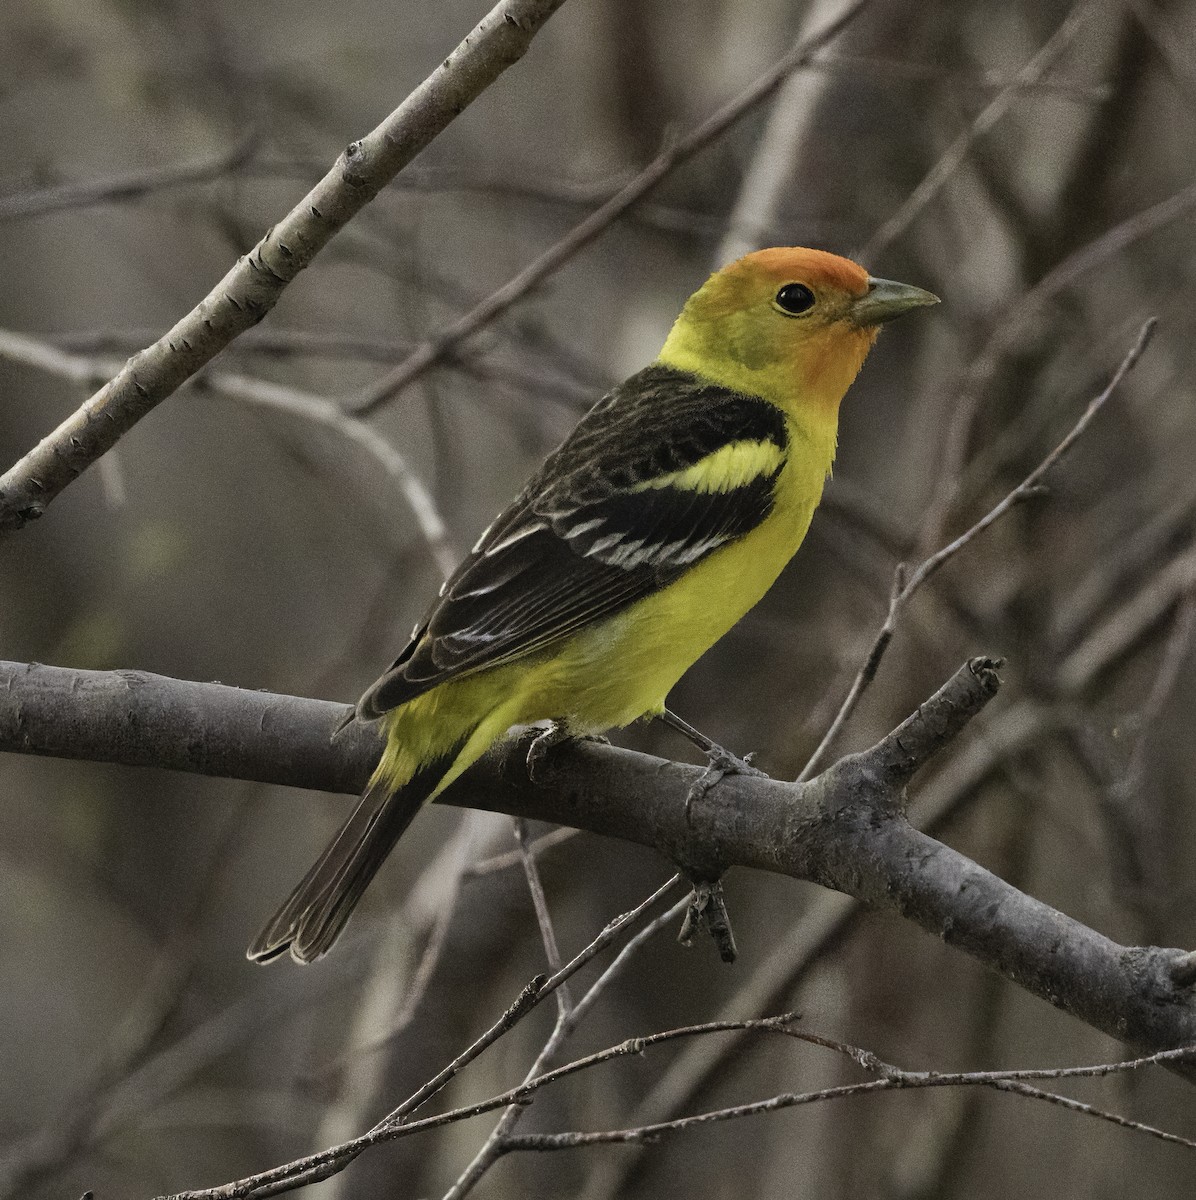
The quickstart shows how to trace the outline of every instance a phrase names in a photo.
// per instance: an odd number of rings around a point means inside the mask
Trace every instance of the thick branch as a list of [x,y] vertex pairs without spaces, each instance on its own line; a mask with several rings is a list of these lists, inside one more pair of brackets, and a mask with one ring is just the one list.
[[[506,743],[467,773],[443,801],[563,824],[656,848],[692,874],[712,877],[732,866],[754,867],[816,882],[903,916],[970,954],[1033,993],[1104,1032],[1152,1052],[1196,1042],[1196,1005],[1183,985],[1185,958],[1179,951],[1122,946],[1014,888],[955,851],[914,829],[904,818],[901,788],[912,773],[952,739],[997,690],[994,663],[980,658],[966,665],[908,720],[871,750],[841,760],[811,782],[795,784],[748,776],[728,777],[686,813],[684,798],[702,769],[592,743],[568,744],[553,752],[534,785],[526,776],[523,742]],[[353,726],[333,742],[329,738],[348,706],[131,672],[91,672],[0,662],[0,750],[170,768],[355,794],[364,783],[380,747],[372,731]]]
[[523,56],[537,31],[565,0],[502,0],[412,94],[373,131],[348,146],[331,170],[247,255],[243,256],[205,298],[156,343],[132,357],[121,372],[0,478],[0,535],[16,530],[42,514],[50,502],[136,423],[243,332],[257,323],[274,307],[285,288],[342,227],[500,75]]

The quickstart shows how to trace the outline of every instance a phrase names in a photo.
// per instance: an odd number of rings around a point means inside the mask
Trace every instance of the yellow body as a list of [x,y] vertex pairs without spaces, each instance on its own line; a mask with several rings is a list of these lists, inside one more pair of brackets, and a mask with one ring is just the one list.
[[[808,251],[832,276],[824,298],[825,317],[785,343],[795,324],[773,312],[773,293],[793,269],[781,252],[764,251],[729,267],[689,300],[657,361],[774,404],[785,414],[790,443],[776,489],[776,504],[766,520],[745,536],[709,554],[676,581],[620,613],[573,634],[547,650],[448,681],[385,715],[386,749],[372,780],[397,791],[423,766],[468,739],[428,798],[433,799],[514,726],[549,720],[563,721],[575,733],[597,733],[662,711],[668,693],[684,672],[760,600],[802,543],[834,459],[839,401],[857,374],[876,335],[876,328],[844,320],[841,310],[868,290],[865,272],[844,260]],[[688,470],[641,485],[682,487],[704,492],[729,489],[776,468],[780,454],[774,443],[743,441],[718,451]]]
[[385,715],[386,749],[373,778],[398,791],[423,763],[447,753],[472,728],[472,735],[430,796],[432,800],[512,727],[549,719],[563,720],[576,733],[597,733],[661,711],[669,691],[687,669],[761,599],[802,542],[819,499],[832,455],[828,450],[816,460],[790,457],[781,477],[777,508],[761,527],[736,542],[715,551],[676,582],[623,612],[565,640],[561,646],[445,683]]
[[637,374],[598,404],[446,583],[435,607],[396,662],[361,699],[356,711],[361,718],[383,720],[385,751],[362,801],[248,950],[250,959],[265,962],[288,950],[298,962],[311,962],[330,948],[372,878],[421,805],[439,794],[513,726],[555,720],[575,734],[596,733],[663,711],[668,693],[687,668],[758,602],[800,546],[833,462],[839,403],[864,361],[881,322],[936,298],[916,288],[872,278],[858,265],[824,252],[787,247],[749,254],[711,277],[687,302],[653,367]]

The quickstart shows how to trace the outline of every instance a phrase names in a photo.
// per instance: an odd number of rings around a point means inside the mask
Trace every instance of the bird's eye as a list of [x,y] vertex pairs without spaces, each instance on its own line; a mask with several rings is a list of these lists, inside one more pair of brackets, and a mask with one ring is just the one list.
[[780,288],[775,297],[775,303],[780,310],[789,315],[801,315],[809,311],[815,305],[815,297],[810,288],[800,283],[789,283]]

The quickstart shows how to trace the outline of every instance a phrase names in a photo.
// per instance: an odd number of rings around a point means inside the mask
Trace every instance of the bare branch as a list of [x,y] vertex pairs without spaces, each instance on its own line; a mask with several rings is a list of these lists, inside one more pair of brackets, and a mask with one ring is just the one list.
[[[525,742],[505,743],[469,771],[442,797],[447,802],[564,824],[655,847],[693,876],[716,878],[734,864],[805,878],[901,915],[984,962],[1021,986],[1110,1035],[1151,1051],[1196,1041],[1196,1007],[1170,976],[1177,951],[1121,946],[1022,892],[909,825],[903,814],[902,778],[952,738],[954,731],[991,698],[996,680],[989,662],[980,658],[966,665],[905,725],[900,738],[909,755],[894,774],[893,741],[844,759],[807,784],[789,784],[764,778],[731,776],[686,815],[683,799],[703,769],[595,744],[563,745],[547,759],[542,783],[527,779]],[[348,710],[343,705],[177,681],[132,672],[94,673],[18,664],[0,664],[0,749],[181,769],[358,793],[381,748],[374,732],[355,726],[331,743],[331,733]]]
[[[912,824],[924,832],[936,836],[979,797],[982,783],[1004,763],[1058,732],[1058,720],[1049,709],[1023,700],[990,720],[988,712],[980,714],[984,732],[957,751],[918,796],[911,813]],[[730,1021],[744,1013],[768,1011],[786,1003],[810,970],[857,928],[866,911],[860,903],[838,893],[828,892],[816,897],[800,912],[760,966],[737,989],[720,1010],[720,1019]],[[636,1125],[669,1118],[682,1113],[739,1053],[744,1035],[734,1033],[719,1040],[703,1039],[689,1043],[654,1083],[630,1115]],[[636,1161],[629,1154],[607,1159],[598,1166],[585,1194],[587,1200],[622,1195],[625,1179]]]
[[64,183],[17,192],[0,197],[0,222],[44,215],[48,213],[132,200],[166,189],[212,181],[233,173],[250,159],[257,147],[258,135],[253,133],[229,149],[199,160],[147,168],[87,181]]
[[[632,1135],[647,1131],[678,1131],[687,1127],[857,1094],[934,1087],[984,1086],[1050,1102],[1176,1144],[1196,1149],[1196,1142],[1062,1096],[1032,1087],[1026,1082],[1108,1077],[1188,1059],[1196,1048],[1190,1046],[1130,1060],[1069,1068],[1045,1068],[946,1073],[906,1070],[882,1061],[872,1052],[795,1027],[796,1014],[784,1014],[776,1017],[737,1021],[714,1021],[632,1038],[549,1071],[531,1074],[523,1083],[502,1094],[401,1125],[380,1126],[354,1144],[368,1141],[367,1146],[403,1138],[482,1115],[502,1106],[524,1106],[537,1091],[560,1080],[620,1058],[642,1055],[660,1045],[730,1032],[757,1035],[782,1035],[836,1052],[879,1078],[874,1086],[855,1084],[808,1093],[790,1094],[788,1104],[771,1100],[619,1132]],[[162,1200],[245,1200],[291,1190],[328,1175],[315,1176],[308,1164],[344,1152],[346,1147],[334,1147],[267,1172],[215,1188],[176,1194]],[[610,1139],[610,1134],[542,1135],[554,1140],[547,1144],[531,1139],[507,1137],[500,1151],[563,1149],[590,1143],[573,1138]],[[647,1134],[626,1139],[643,1142],[653,1139]]]
[[[356,1004],[340,1014],[345,1028],[344,1047],[335,1057],[310,1066],[295,1080],[296,1086],[336,1098],[323,1108],[314,1135],[316,1145],[336,1144],[367,1126],[386,1084],[388,1059],[381,1051],[398,1040],[424,1008],[423,1002],[434,977],[459,907],[465,868],[481,849],[493,842],[503,821],[492,821],[489,814],[465,813],[453,834],[426,865],[407,892],[400,910],[377,924],[358,942],[370,946],[372,961]],[[416,962],[410,961],[410,948],[421,939],[425,942]]]
[[520,996],[495,1024],[434,1078],[424,1085],[379,1124],[386,1126],[400,1123],[439,1091],[467,1065],[543,1000],[550,995],[612,943],[622,930],[637,919],[680,882],[680,876],[674,875],[634,908],[610,921],[592,941],[551,976],[539,976],[528,984]]
[[490,84],[524,55],[537,31],[565,0],[500,0],[470,34],[386,120],[360,140],[351,143],[323,179],[227,273],[207,297],[152,346],[134,356],[116,376],[0,478],[0,536],[20,528],[42,514],[55,497],[147,414],[242,332],[260,321],[272,309],[284,290],[333,236]]
[[1017,487],[971,528],[923,562],[909,582],[907,589],[918,585],[937,570],[969,542],[998,520],[1016,504],[1034,495],[1045,476],[1068,452],[1136,364],[1147,347],[1157,326],[1157,318],[1151,317],[1142,326],[1134,343],[1123,358],[1106,387],[1090,401],[1082,415],[1064,438]]
[[855,257],[867,262],[876,260],[882,252],[907,230],[917,217],[933,200],[962,165],[975,142],[989,132],[1010,110],[1026,89],[1038,83],[1062,55],[1074,39],[1095,6],[1088,0],[1079,0],[1071,9],[1060,26],[1006,87],[983,109],[970,126],[957,137],[890,218],[884,222]]
[[[555,932],[529,834],[526,820],[515,817],[514,825],[521,861],[533,904],[549,970],[555,974],[561,970],[561,959]],[[555,993],[559,1018],[567,1018],[574,1005],[567,986],[563,984]]]
[[[562,1000],[558,991],[558,1017],[550,1034],[524,1078],[524,1085],[532,1084],[541,1075],[608,985],[624,968],[631,957],[683,907],[690,902],[685,898],[660,915],[627,942],[615,959],[583,996],[578,1006]],[[502,1156],[508,1139],[521,1119],[531,1096],[515,1095],[500,1119],[472,1160],[445,1195],[445,1200],[462,1200]],[[546,911],[541,933],[546,937],[546,946],[551,945],[550,956],[555,948],[555,941]]]
[[645,943],[662,930],[670,926],[688,907],[691,901],[689,896],[685,896],[670,908],[661,913],[630,939],[599,977],[584,994],[569,1017],[570,1028],[576,1028],[603,992],[624,970],[632,958]]
[[405,361],[347,402],[359,416],[374,412],[435,365],[458,352],[461,343],[498,318],[595,239],[679,165],[710,143],[772,94],[788,76],[835,36],[862,11],[869,0],[854,0],[838,16],[802,42],[739,95],[713,113],[695,129],[661,151],[654,160],[607,201],[515,277],[467,313],[418,346]]
[[[529,982],[500,1018],[464,1051],[366,1134],[281,1166],[213,1188],[177,1193],[161,1200],[245,1200],[249,1197],[268,1197],[336,1175],[370,1146],[444,1123],[440,1117],[413,1122],[407,1118],[441,1090],[466,1067],[532,1011],[543,1000],[614,941],[620,932],[667,893],[680,879],[675,875],[636,907],[609,922],[599,935],[552,977],[540,975]],[[511,1103],[501,1096],[491,1104],[478,1110],[478,1114]]]
[[1124,1063],[1100,1065],[1096,1067],[1039,1071],[948,1073],[911,1072],[880,1062],[873,1054],[824,1039],[808,1039],[844,1051],[860,1065],[881,1073],[880,1078],[863,1083],[843,1085],[802,1093],[783,1093],[768,1099],[633,1128],[595,1132],[574,1131],[551,1134],[512,1136],[505,1141],[505,1152],[565,1150],[600,1144],[645,1144],[669,1134],[707,1125],[852,1096],[908,1089],[971,1086],[984,1086],[1049,1101],[1170,1143],[1196,1150],[1196,1141],[1025,1085],[1023,1080],[1033,1078],[1057,1079],[1109,1074],[1159,1063],[1173,1063],[1189,1059],[1195,1047],[1189,1046]]
[[926,510],[924,539],[934,540],[961,491],[961,478],[972,427],[986,388],[995,376],[1001,362],[1033,322],[1042,322],[1044,307],[1094,269],[1110,261],[1131,246],[1189,214],[1196,206],[1196,184],[1192,184],[1119,222],[1063,259],[992,322],[990,337],[967,370],[955,402],[936,487]]
[[[520,849],[500,854],[497,854],[473,864],[465,870],[465,878],[475,878],[521,865],[522,857]],[[538,857],[545,851],[574,838],[579,831],[562,826],[529,843],[529,850]]]
[[895,630],[899,612],[921,586],[948,561],[1019,503],[1035,494],[1045,476],[1068,452],[1138,361],[1149,343],[1158,320],[1150,317],[1143,325],[1134,344],[1125,355],[1106,387],[1091,400],[1083,413],[1060,443],[1040,462],[1036,468],[983,517],[961,535],[924,560],[907,579],[902,564],[896,570],[887,614],[844,701],[823,738],[798,777],[799,782],[810,779],[823,761],[841,730],[874,677]]
[[[199,388],[245,403],[284,412],[330,431],[373,459],[394,483],[411,512],[424,542],[442,576],[448,577],[459,559],[448,540],[448,530],[430,491],[394,445],[367,423],[344,412],[331,399],[260,379],[222,371],[208,371],[189,380],[183,385]],[[90,388],[119,369],[119,365],[108,360],[74,355],[26,334],[0,329],[0,358],[32,367]]]

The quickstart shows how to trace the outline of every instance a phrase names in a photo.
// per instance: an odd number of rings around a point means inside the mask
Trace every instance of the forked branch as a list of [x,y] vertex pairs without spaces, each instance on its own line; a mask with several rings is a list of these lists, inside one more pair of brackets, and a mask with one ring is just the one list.
[[[1190,957],[1176,950],[1123,946],[1025,894],[952,849],[913,828],[905,817],[905,784],[930,757],[953,740],[999,688],[994,661],[972,659],[899,727],[866,752],[843,758],[807,784],[748,776],[729,776],[687,812],[684,799],[702,768],[585,742],[559,747],[530,782],[525,766],[526,743],[507,742],[466,774],[443,798],[445,802],[561,824],[654,847],[694,878],[717,878],[733,866],[757,868],[809,880],[902,915],[1086,1023],[1149,1053],[1196,1043],[1196,1008],[1190,994]],[[381,747],[372,731],[356,726],[334,742],[330,734],[347,712],[343,705],[130,672],[85,672],[26,664],[0,663],[0,750],[153,766],[353,793],[364,784]]]

